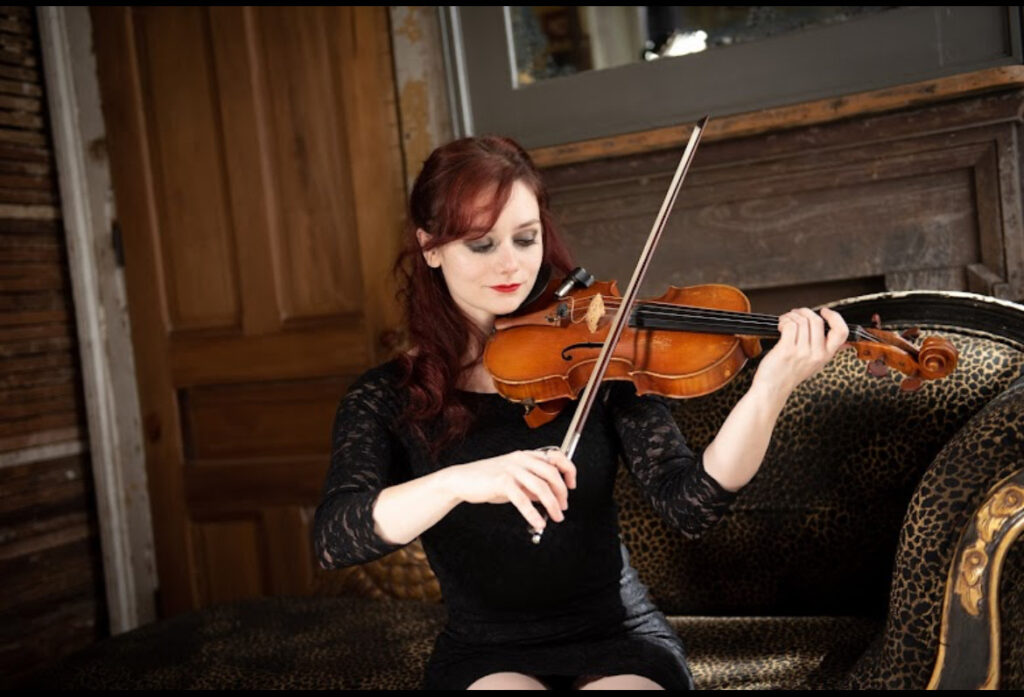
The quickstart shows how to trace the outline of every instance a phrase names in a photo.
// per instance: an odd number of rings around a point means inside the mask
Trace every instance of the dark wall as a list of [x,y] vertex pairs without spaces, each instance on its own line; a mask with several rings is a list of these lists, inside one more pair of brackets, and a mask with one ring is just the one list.
[[0,581],[0,684],[10,686],[32,671],[109,633],[84,402],[67,257],[34,11],[31,7],[4,7],[0,9]]
[[[1024,91],[1011,90],[810,127],[782,129],[756,136],[701,144],[647,277],[642,296],[660,295],[668,285],[723,283],[740,287],[750,295],[755,311],[779,313],[798,305],[813,305],[862,293],[915,289],[963,290],[1018,300],[1024,296],[1024,236],[1021,219],[1020,152],[1020,111],[1024,106]],[[546,172],[555,209],[579,262],[601,278],[617,278],[623,289],[658,211],[682,148],[555,167]]]

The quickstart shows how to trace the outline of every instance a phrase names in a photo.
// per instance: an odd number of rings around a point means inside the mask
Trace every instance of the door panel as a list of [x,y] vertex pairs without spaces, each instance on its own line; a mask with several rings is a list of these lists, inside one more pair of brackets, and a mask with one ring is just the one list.
[[159,271],[166,291],[167,310],[172,331],[239,327],[239,298],[235,258],[235,234],[225,182],[229,176],[222,156],[223,124],[218,117],[216,76],[206,13],[197,8],[150,8],[133,10],[132,24],[136,39],[141,108],[145,119],[147,146],[152,158],[151,165]]
[[124,239],[126,277],[142,404],[162,606],[166,615],[211,603],[262,594],[311,592],[313,575],[308,526],[328,461],[334,406],[352,378],[387,355],[379,339],[398,328],[390,268],[398,249],[404,204],[403,177],[386,7],[320,7],[94,7],[92,14],[118,216]]
[[360,313],[362,308],[361,274],[358,265],[351,269],[347,262],[358,258],[352,164],[346,136],[346,115],[336,91],[354,100],[358,95],[346,93],[345,77],[336,70],[334,45],[346,29],[335,10],[325,7],[308,8],[301,13],[287,7],[265,7],[254,11],[259,30],[254,40],[260,42],[266,70],[267,93],[277,96],[264,104],[273,137],[268,145],[272,174],[268,194],[276,203],[277,214],[271,229],[283,320],[322,315]]

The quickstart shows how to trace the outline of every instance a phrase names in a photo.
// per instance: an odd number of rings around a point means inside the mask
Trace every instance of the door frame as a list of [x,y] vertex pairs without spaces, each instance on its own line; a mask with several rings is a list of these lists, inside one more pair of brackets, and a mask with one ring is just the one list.
[[106,595],[111,634],[118,634],[156,620],[158,582],[138,394],[123,271],[116,257],[113,234],[116,211],[105,145],[105,133],[88,6],[45,6],[37,8],[42,58],[66,239],[89,433],[89,448],[99,524]]

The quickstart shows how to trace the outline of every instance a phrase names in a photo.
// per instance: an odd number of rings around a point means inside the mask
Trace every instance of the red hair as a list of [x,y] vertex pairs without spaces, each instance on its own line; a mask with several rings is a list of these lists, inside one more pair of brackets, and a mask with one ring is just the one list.
[[[455,305],[440,269],[431,268],[424,259],[422,252],[462,238],[479,235],[491,229],[509,199],[514,182],[521,181],[531,189],[538,201],[542,229],[543,261],[555,273],[568,273],[573,266],[567,249],[557,235],[549,207],[548,194],[540,174],[525,150],[511,139],[494,136],[461,138],[436,149],[428,158],[414,184],[410,198],[404,248],[394,267],[401,280],[399,298],[403,302],[409,339],[416,351],[399,356],[403,370],[402,386],[408,390],[409,399],[404,416],[415,431],[426,440],[425,425],[440,416],[439,428],[431,430],[430,446],[433,453],[465,436],[473,416],[459,398],[457,383],[463,371],[479,363],[487,336]],[[489,204],[482,209],[474,205],[482,195],[494,191]],[[418,228],[431,235],[430,241],[421,247],[416,234]],[[475,347],[479,347],[477,355],[466,361],[466,355]]]

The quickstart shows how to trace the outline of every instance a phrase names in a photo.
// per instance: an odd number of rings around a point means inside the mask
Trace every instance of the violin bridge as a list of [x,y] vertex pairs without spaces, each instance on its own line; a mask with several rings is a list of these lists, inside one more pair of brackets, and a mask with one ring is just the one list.
[[601,294],[599,293],[594,296],[589,305],[586,314],[585,320],[587,324],[588,328],[591,333],[595,333],[599,327],[600,321],[605,317],[605,306]]

